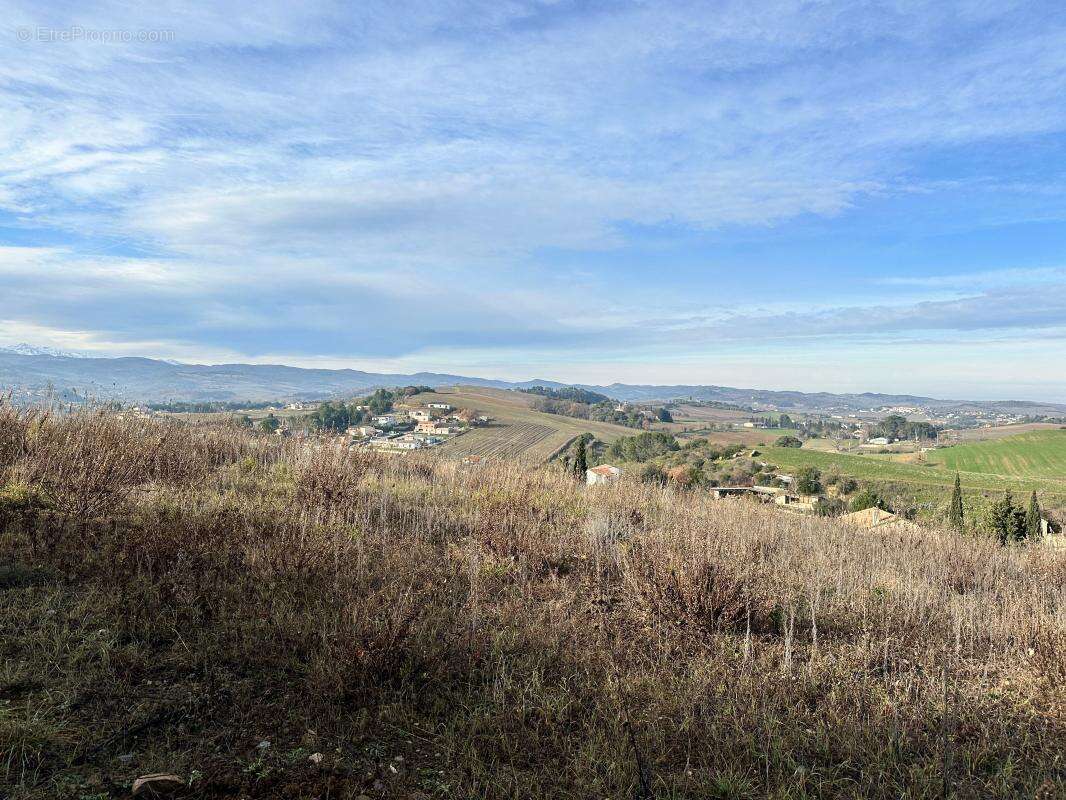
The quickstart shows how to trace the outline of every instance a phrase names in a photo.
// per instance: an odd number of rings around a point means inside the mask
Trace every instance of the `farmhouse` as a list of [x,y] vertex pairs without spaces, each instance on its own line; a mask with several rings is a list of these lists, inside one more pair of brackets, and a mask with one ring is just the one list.
[[591,468],[586,471],[586,481],[587,485],[603,484],[616,481],[624,472],[619,468],[611,465],[604,464],[596,467]]
[[382,415],[376,416],[372,419],[375,425],[384,426],[391,426],[397,424],[398,418],[396,414],[384,414]]
[[433,416],[431,411],[427,409],[415,409],[409,412],[409,417],[419,422],[427,422],[432,420]]
[[784,506],[796,511],[813,511],[815,507],[816,497],[804,497],[792,494],[782,493],[774,497],[774,503],[778,505]]
[[429,408],[434,409],[445,411],[449,411],[452,410],[452,405],[445,403],[431,403],[427,404]]

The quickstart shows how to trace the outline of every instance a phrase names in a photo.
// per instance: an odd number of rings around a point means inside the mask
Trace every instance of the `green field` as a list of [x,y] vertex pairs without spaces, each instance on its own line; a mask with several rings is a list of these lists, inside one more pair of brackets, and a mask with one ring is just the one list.
[[[1053,456],[1046,454],[1048,446],[1014,443],[1011,439],[1022,439],[1026,436],[992,442],[963,445],[926,454],[926,462],[906,462],[875,455],[856,455],[803,449],[771,448],[764,451],[764,458],[784,471],[802,466],[814,466],[825,472],[834,472],[862,480],[910,485],[917,491],[946,488],[953,484],[957,468],[965,489],[980,491],[1001,491],[1008,489],[1018,492],[1033,490],[1066,499],[1066,471],[1060,468],[1055,472]],[[981,452],[987,447],[1004,446],[1001,460],[982,462],[974,451]],[[1059,458],[1066,459],[1066,437],[1059,445]],[[1007,463],[1018,469],[1027,469],[1027,472],[1007,471]],[[981,464],[995,466],[997,471],[991,471]]]
[[1066,481],[1066,430],[1043,430],[998,439],[961,444],[928,454],[928,460],[950,470],[957,470],[961,472],[986,474],[1012,478],[1017,477],[1044,478],[1061,482]]

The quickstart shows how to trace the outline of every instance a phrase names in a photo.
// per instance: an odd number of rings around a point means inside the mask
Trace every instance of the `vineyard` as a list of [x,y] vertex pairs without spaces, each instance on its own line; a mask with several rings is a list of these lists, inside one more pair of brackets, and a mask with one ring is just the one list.
[[532,465],[546,462],[561,448],[581,434],[590,433],[603,442],[612,442],[622,436],[634,435],[635,430],[614,424],[544,413],[533,408],[535,397],[526,393],[479,387],[458,387],[419,394],[410,400],[415,403],[445,402],[457,408],[488,415],[493,421],[487,426],[473,428],[436,449],[443,457],[452,458],[479,457],[489,459],[520,461]]
[[484,458],[542,461],[552,454],[558,445],[552,443],[559,432],[555,429],[541,424],[520,422],[512,424],[499,424],[473,429],[453,439],[440,448],[440,452],[448,457],[459,458],[472,456]]

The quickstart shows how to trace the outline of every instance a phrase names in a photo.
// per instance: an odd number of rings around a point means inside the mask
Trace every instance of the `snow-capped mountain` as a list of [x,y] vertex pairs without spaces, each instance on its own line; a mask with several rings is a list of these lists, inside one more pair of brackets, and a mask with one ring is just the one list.
[[94,356],[74,351],[68,351],[50,347],[33,345],[26,343],[19,343],[8,346],[0,346],[0,351],[12,353],[20,355],[41,356],[49,356],[67,358],[89,358]]

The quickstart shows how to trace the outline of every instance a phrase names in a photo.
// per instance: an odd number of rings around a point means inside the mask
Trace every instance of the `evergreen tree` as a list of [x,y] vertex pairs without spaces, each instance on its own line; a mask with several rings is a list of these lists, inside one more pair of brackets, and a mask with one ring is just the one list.
[[1031,539],[1035,539],[1039,537],[1041,533],[1041,512],[1035,489],[1031,495],[1029,504],[1025,518],[1025,533],[1027,538]]
[[1014,505],[1012,493],[1007,489],[1002,499],[993,504],[991,511],[991,528],[1001,544],[1024,539],[1026,532],[1026,514],[1023,509]]
[[576,450],[574,458],[574,473],[576,477],[584,479],[587,469],[587,463],[586,442],[584,437],[580,437],[576,444]]
[[957,472],[948,513],[948,518],[950,526],[958,532],[963,532],[964,528],[964,510],[962,496],[960,477]]
[[259,424],[261,430],[267,433],[273,433],[281,427],[281,423],[273,413],[269,413],[267,417],[262,420]]

